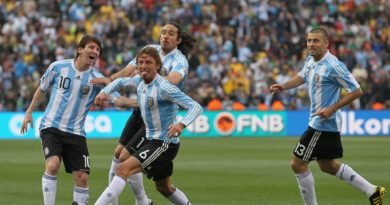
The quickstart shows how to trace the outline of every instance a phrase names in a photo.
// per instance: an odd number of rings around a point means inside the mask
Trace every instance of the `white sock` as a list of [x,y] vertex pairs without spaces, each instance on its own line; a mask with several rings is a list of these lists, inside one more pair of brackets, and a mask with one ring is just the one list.
[[167,197],[174,205],[191,205],[190,201],[188,199],[184,193],[180,190],[177,187],[175,191],[171,196]]
[[137,205],[148,205],[149,201],[144,189],[143,181],[143,177],[142,172],[140,172],[130,176],[127,180],[128,183],[131,189],[135,196]]
[[357,173],[350,167],[346,164],[341,164],[340,168],[336,175],[337,177],[350,184],[354,187],[363,192],[369,197],[370,196],[375,192],[376,188],[376,186],[372,184],[365,179]]
[[109,185],[112,181],[116,173],[117,166],[119,165],[119,159],[118,159],[115,157],[113,157],[111,165],[109,172],[108,179],[108,183]]
[[57,182],[57,176],[52,176],[45,173],[44,174],[42,177],[42,189],[43,195],[44,205],[55,205],[56,196]]
[[73,192],[73,201],[77,202],[80,205],[86,205],[88,204],[89,194],[89,189],[88,187],[84,188],[75,186]]
[[[118,166],[120,162],[119,159],[118,159],[114,156],[112,160],[112,161],[109,172],[108,179],[108,184],[110,184],[111,183],[113,179],[116,174],[116,171]],[[116,205],[120,204],[118,202],[118,198],[114,198],[110,204],[111,205]]]
[[305,203],[305,205],[317,205],[316,195],[315,191],[314,178],[310,170],[301,174],[295,174],[299,187],[301,195],[302,198]]
[[112,202],[112,200],[118,198],[118,197],[123,190],[126,185],[126,181],[120,177],[116,176],[115,176],[109,186],[103,192],[95,203],[95,205],[106,205]]

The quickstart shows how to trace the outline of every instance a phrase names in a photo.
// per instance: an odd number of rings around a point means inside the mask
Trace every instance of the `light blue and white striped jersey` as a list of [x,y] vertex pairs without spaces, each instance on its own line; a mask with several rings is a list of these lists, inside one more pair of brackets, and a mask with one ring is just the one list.
[[117,79],[105,87],[102,91],[103,92],[109,95],[114,91],[118,91],[121,87],[133,85],[137,87],[137,100],[145,126],[147,139],[167,140],[171,143],[179,143],[179,137],[175,137],[169,138],[168,135],[169,126],[174,124],[176,120],[176,116],[179,106],[187,110],[187,112],[181,123],[187,126],[193,122],[202,112],[202,107],[196,102],[177,88],[177,87],[171,84],[161,76],[157,74],[154,80],[150,84],[145,84],[142,78],[138,75],[132,78],[130,77]]
[[78,135],[85,136],[84,123],[90,107],[101,88],[90,83],[90,79],[104,77],[101,73],[97,71],[92,67],[82,73],[75,68],[74,59],[67,59],[65,60],[55,61],[50,65],[40,80],[40,89],[45,92],[51,88],[50,100],[47,106],[40,125],[40,129],[52,127],[56,128],[62,131],[72,133]]
[[[173,71],[173,72],[177,72],[181,74],[183,78],[182,79],[177,86],[179,88],[183,91],[185,79],[187,78],[189,65],[187,59],[181,51],[176,48],[166,55],[162,55],[162,50],[160,45],[156,44],[152,44],[145,47],[150,46],[156,49],[158,52],[162,61],[162,67],[159,73],[163,76],[168,76],[169,73]],[[132,66],[136,66],[136,58],[133,59],[133,60],[128,63],[132,65]]]
[[309,125],[315,129],[322,131],[340,132],[342,120],[341,115],[341,111],[339,110],[326,120],[322,120],[319,116],[312,115],[316,112],[326,107],[328,107],[338,102],[340,98],[340,93],[342,88],[346,89],[347,92],[351,92],[361,87],[360,86],[344,64],[328,51],[320,61],[315,62],[312,56],[309,56],[306,60],[304,65],[298,75],[303,78],[307,85],[309,97],[311,102],[310,112]]

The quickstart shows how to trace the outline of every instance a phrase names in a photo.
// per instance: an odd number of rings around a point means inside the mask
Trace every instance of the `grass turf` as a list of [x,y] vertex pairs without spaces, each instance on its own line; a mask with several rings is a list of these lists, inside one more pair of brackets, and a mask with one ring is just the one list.
[[[185,192],[194,205],[292,205],[302,204],[295,178],[289,166],[289,161],[292,149],[298,138],[288,137],[281,138],[184,138],[178,156],[175,161],[173,183]],[[44,163],[39,140],[33,141],[0,141],[0,204],[14,205],[21,204],[37,205],[42,204],[41,179],[44,167]],[[390,190],[390,138],[384,137],[343,137],[344,157],[341,161],[346,163],[372,183],[379,184]],[[366,196],[347,184],[329,175],[322,173],[314,162],[310,165],[316,181],[317,198],[320,204],[329,205],[359,205],[369,204]],[[94,203],[107,184],[107,175],[116,141],[117,140],[88,140],[91,162],[90,189],[90,204]],[[62,165],[58,180],[57,197],[57,205],[71,205],[73,184],[71,175],[65,173]],[[157,205],[166,205],[171,204],[154,189],[152,181],[144,179],[147,194],[152,198]],[[135,204],[130,190],[127,186],[120,198],[121,204]]]

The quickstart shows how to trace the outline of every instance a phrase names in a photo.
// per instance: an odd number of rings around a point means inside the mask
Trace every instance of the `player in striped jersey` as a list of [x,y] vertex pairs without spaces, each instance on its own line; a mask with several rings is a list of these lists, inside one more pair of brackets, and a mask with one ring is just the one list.
[[[182,90],[184,86],[184,82],[187,76],[188,70],[188,63],[186,56],[190,49],[192,48],[195,41],[188,33],[183,32],[180,26],[174,22],[170,22],[163,26],[160,36],[160,44],[147,45],[156,48],[162,61],[162,67],[159,73],[163,76],[171,83],[178,86]],[[113,159],[111,164],[108,178],[110,183],[115,175],[116,169],[119,163],[127,159],[133,150],[138,149],[137,146],[144,138],[145,134],[145,128],[138,108],[135,108],[132,114],[128,120],[122,133],[114,153]],[[136,202],[137,205],[146,204],[152,204],[152,202],[147,196],[144,189],[142,177],[142,172],[129,177],[128,182],[135,196]],[[120,77],[127,77],[133,74],[136,69],[136,59],[134,58],[124,69],[108,78],[95,79],[91,82],[106,85],[113,80]],[[136,103],[131,101],[127,103],[136,107]],[[113,201],[112,205],[117,205],[118,201]]]
[[[296,87],[305,83],[307,87],[311,103],[310,111],[309,126],[300,139],[293,152],[291,163],[292,168],[296,176],[299,186],[302,198],[306,205],[316,205],[317,203],[314,185],[314,178],[308,166],[311,160],[316,160],[319,166],[322,171],[335,176],[344,181],[350,184],[367,195],[371,204],[382,205],[385,188],[373,185],[346,164],[339,162],[335,159],[343,157],[343,151],[340,134],[341,126],[341,116],[340,109],[358,98],[362,93],[359,85],[343,63],[330,53],[327,48],[329,43],[327,30],[319,27],[311,30],[307,37],[307,46],[309,54],[302,69],[298,74],[288,81],[282,84],[275,84],[270,87],[271,92],[278,92]],[[344,89],[349,93],[341,97],[341,89]]]
[[[201,113],[202,109],[200,105],[173,85],[169,83],[166,79],[159,75],[158,71],[161,67],[162,63],[157,50],[152,47],[146,47],[137,54],[137,64],[140,74],[134,77],[130,77],[117,79],[110,84],[96,97],[95,102],[98,105],[104,105],[111,93],[126,85],[134,85],[137,89],[137,102],[140,109],[142,118],[146,128],[146,136],[147,140],[127,159],[119,164],[115,175],[111,183],[100,196],[95,204],[98,205],[108,204],[115,200],[123,190],[126,184],[126,179],[132,175],[144,171],[148,178],[153,179],[157,190],[174,204],[181,205],[189,205],[190,203],[185,194],[176,187],[171,184],[173,169],[173,160],[178,152],[180,144],[180,135],[185,127],[192,123]],[[182,121],[175,123],[177,113],[178,109],[177,105],[187,110],[187,112]]]
[[90,171],[89,162],[89,153],[85,136],[84,123],[89,109],[92,104],[95,97],[101,89],[90,83],[90,79],[103,77],[103,75],[95,70],[93,65],[102,53],[102,46],[101,42],[98,38],[90,36],[84,36],[79,43],[75,59],[60,60],[52,63],[48,68],[40,80],[40,84],[35,93],[31,103],[26,112],[21,129],[21,133],[26,133],[29,123],[33,127],[32,113],[47,91],[51,89],[50,99],[40,124],[40,134],[44,155],[46,160],[44,173],[42,177],[42,186],[44,205],[54,205],[55,203],[57,184],[57,177],[61,161],[64,161],[66,173],[72,173],[74,181],[73,204],[87,204],[89,196],[88,181],[88,176]]

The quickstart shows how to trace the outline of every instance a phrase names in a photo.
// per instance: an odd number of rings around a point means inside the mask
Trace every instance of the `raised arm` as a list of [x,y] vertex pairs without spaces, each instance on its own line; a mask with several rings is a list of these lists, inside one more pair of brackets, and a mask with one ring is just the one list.
[[126,97],[122,96],[121,96],[115,100],[114,103],[115,106],[121,108],[138,107],[137,100],[135,99],[130,99]]
[[107,85],[115,80],[119,78],[126,77],[128,77],[132,75],[132,74],[136,69],[136,67],[131,64],[128,64],[126,67],[114,74],[108,77],[98,78],[92,79],[91,82],[93,84],[100,84]]
[[[135,83],[134,78],[128,77],[124,78],[119,78],[115,80],[109,84],[103,89],[101,91],[96,97],[94,103],[99,106],[104,106],[109,103],[107,102],[110,100],[115,103],[119,98],[119,90],[123,87],[128,86]],[[116,103],[121,106],[117,106],[120,107],[127,105],[133,105],[130,107],[135,107],[137,103],[132,100],[129,102],[123,99],[122,99]],[[138,81],[139,81],[139,77],[135,77]]]

